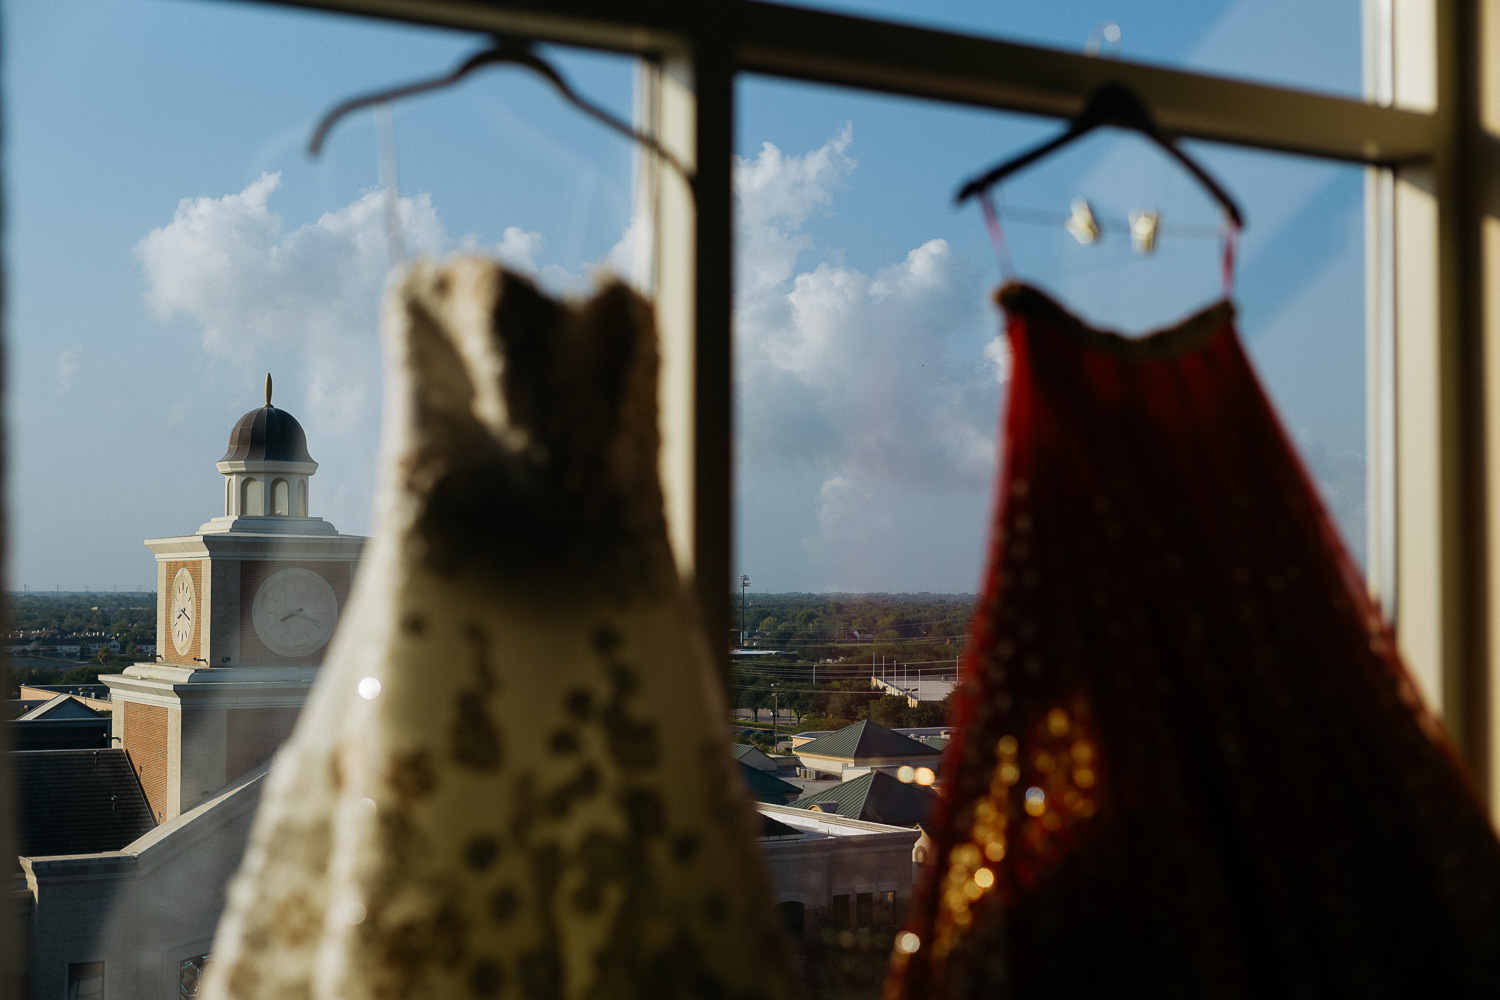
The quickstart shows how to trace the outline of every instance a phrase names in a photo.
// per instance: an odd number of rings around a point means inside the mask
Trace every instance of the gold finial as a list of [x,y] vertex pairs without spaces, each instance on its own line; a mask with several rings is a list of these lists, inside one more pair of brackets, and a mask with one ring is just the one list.
[[272,394],[273,386],[271,373],[267,373],[265,384],[265,406],[271,406]]

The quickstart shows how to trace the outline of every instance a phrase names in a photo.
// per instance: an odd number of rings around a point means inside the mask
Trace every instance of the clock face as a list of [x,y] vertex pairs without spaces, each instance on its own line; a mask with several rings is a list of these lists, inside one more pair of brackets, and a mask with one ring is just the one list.
[[193,636],[197,611],[195,588],[190,572],[185,567],[176,572],[171,589],[171,602],[169,608],[169,630],[175,651],[182,657],[188,654]]
[[288,657],[306,656],[322,648],[330,639],[338,621],[338,602],[332,587],[318,573],[302,568],[289,568],[278,571],[267,578],[255,595],[252,607],[252,623],[259,638],[272,651]]

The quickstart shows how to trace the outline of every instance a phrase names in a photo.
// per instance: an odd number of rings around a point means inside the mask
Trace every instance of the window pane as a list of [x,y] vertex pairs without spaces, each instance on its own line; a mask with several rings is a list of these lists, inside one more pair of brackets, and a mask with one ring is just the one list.
[[[796,748],[863,718],[944,745],[942,702],[921,701],[925,688],[949,689],[985,558],[1010,357],[992,298],[1000,270],[977,208],[951,206],[959,182],[1060,127],[1032,118],[758,79],[743,81],[739,91],[735,337],[736,546],[732,585],[746,624],[735,632],[734,687],[740,725],[768,746],[772,727],[755,730],[776,691]],[[1360,168],[1194,143],[1189,148],[1237,198],[1249,224],[1239,248],[1235,299],[1241,340],[1357,559],[1365,546],[1365,404],[1363,174]],[[1137,136],[1096,134],[1011,180],[999,201],[1008,253],[1018,276],[1045,289],[1086,322],[1131,333],[1167,327],[1222,297],[1220,210],[1172,160]],[[894,895],[778,881],[778,889],[830,902],[798,947],[811,990],[838,981],[851,997],[878,997],[879,978],[861,978],[873,956],[888,955],[895,936],[888,916],[903,909],[927,846],[917,843]],[[817,775],[807,749],[795,776],[808,804],[838,797],[837,815],[862,820],[872,799],[851,794],[859,770]],[[1102,231],[1096,243],[1082,244],[1064,228],[1074,197],[1085,197]],[[1149,255],[1133,249],[1129,219],[1136,212],[1157,212],[1157,239]],[[890,779],[924,786],[935,776],[915,758]],[[876,697],[871,680],[906,697]]]
[[[1007,353],[997,339],[1001,319],[989,299],[999,271],[976,207],[954,212],[950,199],[961,180],[1058,128],[1035,120],[756,79],[741,86],[737,300],[737,571],[750,575],[754,592],[973,592],[982,569]],[[1238,328],[1289,432],[1297,441],[1356,558],[1364,558],[1364,274],[1362,169],[1301,158],[1195,144],[1189,147],[1239,199],[1248,221],[1238,257]],[[1185,173],[1139,137],[1101,133],[1016,176],[1002,191],[1006,241],[1018,276],[1043,286],[1090,323],[1142,332],[1171,324],[1221,296],[1219,210]],[[1105,230],[1099,243],[1083,246],[1062,227],[1074,196],[1086,196]],[[1148,257],[1132,251],[1126,219],[1137,209],[1159,212],[1160,238]]]
[[1189,4],[1174,0],[1148,0],[1124,5],[1096,0],[1068,3],[1001,4],[982,0],[799,0],[800,5],[988,36],[1075,52],[1088,51],[1091,43],[1129,60],[1354,97],[1362,95],[1361,0],[1205,0]]
[[[110,590],[149,587],[154,575],[140,539],[190,531],[223,508],[217,462],[236,418],[262,401],[265,373],[275,374],[275,400],[304,423],[319,470],[310,483],[309,510],[347,532],[367,532],[380,390],[377,332],[380,295],[390,259],[374,112],[356,113],[337,126],[319,160],[305,153],[312,127],[324,110],[357,93],[446,71],[487,43],[483,37],[252,5],[134,1],[104,7],[78,2],[18,5],[6,22],[12,44],[6,63],[8,220],[13,518],[12,579],[16,587]],[[473,249],[498,253],[554,289],[582,287],[622,241],[631,213],[632,145],[567,105],[540,79],[514,66],[481,70],[458,87],[398,104],[394,111],[403,246],[409,254]],[[634,76],[631,59],[544,48],[579,92],[629,119]],[[261,512],[272,510],[271,481],[261,482]]]
[[[497,255],[553,292],[587,288],[596,268],[619,263],[630,221],[632,145],[564,103],[546,83],[516,67],[485,69],[451,90],[402,103],[393,110],[396,171],[384,171],[374,113],[357,113],[338,125],[318,161],[305,154],[310,131],[325,109],[366,90],[448,72],[489,38],[260,5],[65,0],[7,8],[5,73],[10,563],[14,681],[11,697],[56,714],[36,724],[14,722],[21,854],[54,857],[34,873],[28,970],[33,996],[100,998],[108,964],[111,996],[193,996],[249,822],[252,781],[291,730],[347,599],[361,540],[369,531],[381,402],[379,304],[392,259],[467,251]],[[633,60],[541,48],[579,93],[629,119],[635,75]],[[264,409],[294,416],[306,440],[275,424]],[[144,837],[161,863],[134,865]]]

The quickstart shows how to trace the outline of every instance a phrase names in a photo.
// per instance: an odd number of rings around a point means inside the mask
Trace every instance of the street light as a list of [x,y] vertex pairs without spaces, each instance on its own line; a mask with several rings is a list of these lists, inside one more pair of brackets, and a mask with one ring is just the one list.
[[746,618],[746,591],[750,583],[748,575],[742,574],[740,578],[740,584],[742,591],[742,603],[740,645],[744,647],[747,643]]

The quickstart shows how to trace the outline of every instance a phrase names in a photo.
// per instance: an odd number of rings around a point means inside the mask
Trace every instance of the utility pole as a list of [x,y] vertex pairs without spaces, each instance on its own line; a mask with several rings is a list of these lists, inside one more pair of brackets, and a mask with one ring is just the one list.
[[746,591],[750,583],[748,575],[742,574],[740,578],[740,584],[742,592],[742,603],[740,643],[741,647],[745,646],[747,642],[746,619]]
[[774,753],[777,743],[778,736],[779,708],[779,699],[778,682],[772,682],[773,696],[773,733],[772,752]]

